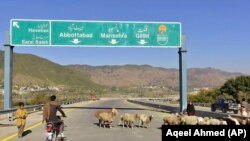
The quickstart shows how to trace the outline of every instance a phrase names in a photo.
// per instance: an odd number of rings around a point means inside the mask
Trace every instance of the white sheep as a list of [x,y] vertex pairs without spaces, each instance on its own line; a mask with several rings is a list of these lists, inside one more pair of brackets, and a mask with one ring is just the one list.
[[196,116],[190,116],[184,115],[182,116],[181,117],[181,124],[184,125],[197,125],[198,123],[198,117]]
[[210,125],[222,125],[224,122],[218,119],[212,118],[209,119]]
[[129,125],[132,129],[134,126],[134,122],[139,118],[138,114],[133,114],[125,113],[125,114],[121,116],[121,121],[123,121],[123,128],[125,123],[128,128]]
[[200,117],[196,118],[198,119],[198,123],[196,124],[201,125],[210,125],[210,122],[208,117],[203,117],[205,118]]

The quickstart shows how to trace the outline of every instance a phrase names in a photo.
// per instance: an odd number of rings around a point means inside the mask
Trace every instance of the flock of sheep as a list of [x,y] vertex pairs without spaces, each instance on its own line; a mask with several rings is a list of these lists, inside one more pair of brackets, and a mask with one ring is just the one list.
[[167,114],[163,119],[163,124],[166,125],[246,125],[250,123],[249,119],[236,118],[230,117],[232,116],[224,117],[217,117],[219,118],[208,117],[190,116],[186,115],[172,114]]
[[[120,116],[120,120],[119,125],[120,125],[133,128],[136,121],[137,120],[139,120],[139,124],[138,127],[149,127],[151,122],[153,118],[153,115],[137,114],[125,113]],[[117,109],[113,108],[112,109],[108,111],[100,110],[95,113],[95,117],[98,119],[99,123],[99,127],[101,127],[103,124],[103,127],[106,127],[107,124],[111,129],[114,118],[115,117],[119,114],[118,113]]]
[[[163,124],[166,125],[245,125],[250,123],[249,119],[234,118],[229,116],[230,117],[222,117],[218,118],[206,117],[193,116],[174,114],[166,114],[163,118]],[[119,125],[120,125],[133,128],[136,121],[139,120],[139,123],[138,127],[150,127],[150,124],[153,118],[153,115],[139,114],[138,114],[125,113],[120,116],[120,120]],[[95,115],[99,122],[99,126],[100,128],[103,124],[103,127],[105,127],[108,125],[111,129],[114,118],[118,115],[118,113],[117,109],[113,108],[112,109],[108,111],[100,110],[95,113]]]

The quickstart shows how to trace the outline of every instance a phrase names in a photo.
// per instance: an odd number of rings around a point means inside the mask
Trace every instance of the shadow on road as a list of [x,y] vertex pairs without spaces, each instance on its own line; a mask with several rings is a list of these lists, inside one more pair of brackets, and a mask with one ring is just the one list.
[[[67,107],[63,107],[63,109],[112,109],[113,107]],[[115,107],[114,108],[118,110],[146,110],[148,109],[140,108],[123,108]]]
[[23,132],[23,136],[25,136],[33,132],[31,130],[27,130]]
[[[105,124],[105,127],[104,126],[104,124],[101,125],[101,127],[99,125],[99,123],[93,123],[94,125],[100,128],[104,128],[110,128],[110,125]],[[112,128],[116,126],[112,124],[111,127]]]
[[95,125],[99,127],[99,123],[92,123]]

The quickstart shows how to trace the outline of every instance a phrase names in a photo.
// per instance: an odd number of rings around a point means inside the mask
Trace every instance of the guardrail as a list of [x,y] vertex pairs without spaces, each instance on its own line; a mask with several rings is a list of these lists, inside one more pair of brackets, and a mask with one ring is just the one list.
[[144,106],[148,106],[153,108],[160,109],[176,113],[179,113],[179,107],[173,106],[171,106],[160,104],[153,102],[141,101],[128,99],[127,101],[132,103],[139,104]]
[[[203,107],[211,107],[211,103],[192,103],[196,106]],[[248,104],[248,109],[250,109],[250,104]],[[250,110],[248,111],[249,113],[250,111]]]
[[[168,105],[153,102],[145,101],[140,101],[134,100],[128,99],[130,100],[126,100],[129,102],[141,105],[150,107],[163,110],[164,111],[175,113],[179,113],[179,106],[173,105],[175,104],[169,104],[171,103],[167,104]],[[243,118],[242,116],[234,114],[223,113],[217,112],[212,112],[209,110],[201,110],[197,109],[196,112],[195,116],[208,117],[224,117],[229,115],[234,116],[242,117]]]
[[[175,101],[170,98],[169,99],[163,98],[165,99],[155,99],[149,98],[151,99],[140,99],[143,100],[147,100],[151,102],[166,102],[174,104],[178,104],[178,101]],[[210,107],[211,105],[211,103],[206,103],[196,102],[192,102],[195,106],[204,107]],[[140,100],[139,98],[138,100]]]
[[[13,114],[18,108],[11,108],[13,109],[6,110],[2,110],[0,111],[0,115],[5,115],[6,114],[9,120],[9,121],[13,121],[15,119],[15,115],[14,117]],[[44,104],[42,104],[38,105],[26,106],[24,108],[27,110],[34,109],[31,111],[35,112],[39,110],[37,109],[41,109],[43,105]]]
[[211,107],[211,103],[194,103],[193,102],[194,106],[207,107]]
[[[9,121],[13,121],[15,118],[16,117],[12,114],[15,113],[18,108],[10,108],[12,109],[4,110],[0,110],[0,115],[6,115],[7,118],[8,116]],[[25,106],[24,109],[26,109],[29,113],[38,111],[42,110],[44,104],[41,104],[37,105]],[[80,102],[82,101],[69,101],[67,102],[63,102],[62,105],[66,105],[75,103]]]
[[[14,108],[12,109],[6,110],[2,110],[1,109],[0,114],[12,113],[15,112],[18,108]],[[35,105],[23,107],[26,109],[33,109],[35,112],[36,108],[40,108],[44,105],[42,104],[38,105]]]

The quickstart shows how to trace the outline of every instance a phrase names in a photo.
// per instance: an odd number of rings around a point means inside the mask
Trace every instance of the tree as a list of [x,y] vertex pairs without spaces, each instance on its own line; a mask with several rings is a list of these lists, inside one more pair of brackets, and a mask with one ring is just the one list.
[[243,98],[241,97],[246,96],[245,98],[249,98],[250,96],[250,76],[239,76],[234,79],[230,79],[227,81],[225,83],[221,88],[222,89],[220,89],[222,93],[226,93],[233,96],[234,98],[239,100],[239,98]]

